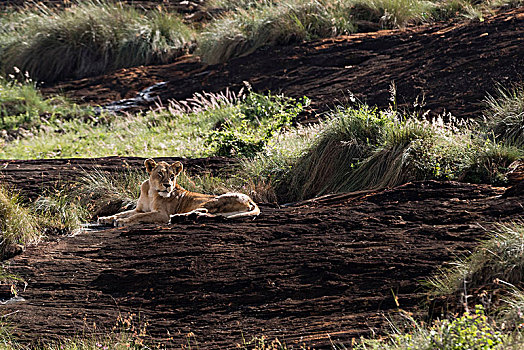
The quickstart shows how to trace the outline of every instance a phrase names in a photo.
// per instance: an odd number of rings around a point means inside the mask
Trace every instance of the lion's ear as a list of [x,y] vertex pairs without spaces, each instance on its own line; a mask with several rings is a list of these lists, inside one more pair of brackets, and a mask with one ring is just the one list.
[[176,176],[177,174],[177,176],[182,172],[183,168],[183,164],[179,161],[175,161],[171,166]]
[[146,170],[149,173],[151,173],[154,168],[155,168],[157,164],[156,163],[153,159],[149,158],[144,163]]

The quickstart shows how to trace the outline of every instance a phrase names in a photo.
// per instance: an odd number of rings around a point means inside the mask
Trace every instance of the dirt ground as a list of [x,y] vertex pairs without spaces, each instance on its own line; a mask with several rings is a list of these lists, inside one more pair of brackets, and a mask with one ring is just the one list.
[[[118,315],[136,314],[144,322],[151,337],[173,349],[188,344],[187,334],[194,334],[190,344],[201,349],[227,349],[258,334],[285,340],[288,344],[306,343],[317,348],[331,348],[332,341],[349,345],[354,338],[386,329],[388,315],[394,315],[398,308],[423,316],[425,296],[421,281],[457,257],[467,254],[495,223],[513,220],[523,214],[524,191],[514,191],[512,196],[502,197],[505,188],[460,183],[425,181],[381,191],[335,195],[285,208],[262,204],[262,214],[256,220],[224,221],[213,220],[112,229],[99,229],[69,237],[54,236],[5,262],[8,269],[24,278],[28,285],[19,292],[24,301],[0,307],[3,316],[7,314],[17,336],[31,342],[85,333],[104,333],[115,325]],[[206,66],[193,57],[183,57],[168,65],[125,69],[105,76],[61,83],[47,88],[46,93],[62,91],[80,101],[99,104],[133,96],[139,91],[161,81],[168,83],[157,92],[161,101],[189,98],[194,92],[239,89],[246,80],[258,91],[273,90],[291,95],[312,97],[316,110],[324,110],[349,97],[349,90],[361,99],[380,106],[389,104],[389,85],[395,80],[400,106],[411,105],[417,96],[425,95],[427,107],[436,112],[449,111],[460,117],[477,116],[486,93],[495,91],[497,82],[505,85],[522,79],[524,63],[524,7],[475,22],[443,23],[396,31],[386,31],[265,49],[222,65]],[[78,172],[105,171],[113,172],[141,168],[144,159],[109,157],[96,159],[0,161],[1,179],[32,200],[49,188],[78,178]],[[182,160],[191,172],[218,171],[235,163],[225,158]]]
[[184,100],[201,91],[216,92],[228,89],[239,90],[246,80],[257,91],[273,91],[296,97],[309,96],[316,110],[326,110],[348,100],[351,92],[360,100],[383,107],[391,103],[390,85],[394,81],[397,91],[397,102],[400,108],[412,108],[415,101],[424,97],[426,105],[423,110],[429,109],[434,113],[450,112],[457,117],[478,117],[486,94],[495,92],[499,83],[505,87],[524,78],[524,7],[486,18],[483,22],[441,23],[399,30],[388,30],[310,42],[291,46],[262,49],[249,56],[235,59],[226,64],[206,66],[193,56],[185,56],[168,65],[122,69],[109,75],[62,83],[44,90],[48,93],[63,92],[77,100],[94,104],[103,104],[121,99],[134,97],[139,91],[161,82],[168,83],[156,92],[158,97],[164,103],[170,99]]
[[[288,344],[305,343],[318,348],[330,348],[331,341],[349,344],[352,339],[387,326],[386,316],[397,311],[395,296],[402,309],[419,314],[425,300],[420,281],[433,273],[443,264],[467,253],[495,222],[510,220],[522,214],[524,197],[501,198],[504,189],[481,185],[429,181],[412,183],[390,190],[352,195],[335,195],[301,205],[284,208],[262,206],[262,214],[257,219],[231,222],[217,221],[189,221],[171,225],[154,225],[94,231],[67,238],[53,237],[49,242],[27,249],[25,253],[8,261],[9,270],[22,276],[28,284],[20,294],[26,301],[2,307],[4,313],[12,313],[9,319],[16,327],[16,334],[29,341],[53,338],[86,332],[103,332],[115,325],[118,316],[133,313],[149,324],[147,329],[152,338],[173,348],[187,344],[187,335],[192,332],[201,349],[227,349],[257,334],[285,340]],[[29,180],[16,186],[31,191],[39,186],[39,174],[45,171],[52,178],[63,178],[58,165],[53,169],[39,161],[18,161],[3,170],[12,177],[19,170]],[[95,161],[102,169],[118,169],[123,165],[139,166],[142,160],[106,158]],[[75,167],[88,168],[93,160],[75,160]]]

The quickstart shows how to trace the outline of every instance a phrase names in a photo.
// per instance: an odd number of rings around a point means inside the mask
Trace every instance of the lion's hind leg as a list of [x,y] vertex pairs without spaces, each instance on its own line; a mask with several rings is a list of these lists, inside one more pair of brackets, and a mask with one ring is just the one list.
[[250,216],[255,217],[260,214],[260,210],[258,207],[250,197],[241,193],[227,193],[217,197],[203,205],[205,208],[209,210],[209,213],[231,219]]
[[209,213],[207,208],[198,208],[189,212],[170,215],[170,223],[175,223],[183,221],[187,219],[196,219],[200,217],[214,217],[215,215]]

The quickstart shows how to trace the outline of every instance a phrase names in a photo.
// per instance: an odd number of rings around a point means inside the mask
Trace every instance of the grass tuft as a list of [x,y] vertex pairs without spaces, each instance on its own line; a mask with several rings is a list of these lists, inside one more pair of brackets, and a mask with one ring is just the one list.
[[504,142],[510,145],[522,148],[524,145],[524,84],[511,89],[507,89],[500,87],[496,96],[488,95],[485,102],[487,107],[484,113],[486,128],[488,132],[492,133],[496,140]]
[[457,296],[464,292],[483,289],[491,292],[495,286],[504,289],[509,285],[513,288],[524,288],[524,224],[518,221],[516,222],[497,226],[490,234],[490,239],[481,243],[470,257],[456,261],[450,268],[444,270],[428,280],[428,284],[431,289],[431,293],[436,296]]
[[34,128],[39,128],[46,125],[57,119],[86,118],[91,114],[90,108],[82,108],[74,104],[70,103],[62,97],[58,96],[44,98],[36,88],[31,79],[18,73],[18,77],[13,76],[14,80],[8,80],[4,78],[0,77],[0,127],[3,131],[0,137],[5,138],[12,138],[21,134],[20,127],[27,132]]
[[0,59],[3,70],[9,73],[16,67],[24,72],[28,71],[32,77],[41,81],[50,82],[67,78],[80,78],[104,73],[118,68],[135,66],[145,64],[163,63],[182,53],[193,35],[191,31],[178,16],[158,10],[146,14],[120,3],[112,3],[101,0],[81,1],[66,9],[49,8],[41,4],[27,9],[11,16],[9,21],[0,27]]
[[41,236],[38,218],[33,215],[29,207],[25,206],[21,201],[19,196],[6,188],[5,186],[0,185],[0,235],[1,239],[0,246],[0,257],[11,254],[11,251],[18,246],[24,246],[38,243],[41,238]]
[[70,233],[76,229],[80,228],[81,224],[87,221],[88,217],[86,209],[80,205],[70,190],[61,190],[57,189],[44,196],[40,196],[33,204],[35,214],[38,215],[39,219],[48,230]]
[[515,159],[519,157],[519,152],[512,153],[505,149],[499,154],[492,150],[484,152],[486,141],[475,138],[473,126],[451,120],[445,123],[442,119],[428,120],[403,116],[393,111],[380,111],[364,105],[359,108],[340,109],[331,115],[331,119],[306,152],[297,159],[290,170],[283,174],[276,190],[281,199],[287,201],[295,201],[329,193],[381,188],[395,186],[409,181],[430,179],[449,180],[464,178],[468,174],[474,174],[480,179],[492,179],[501,177],[500,172]]
[[[224,62],[234,57],[247,55],[264,46],[284,45],[297,42],[352,33],[358,31],[359,23],[370,22],[375,22],[377,29],[384,26],[389,28],[403,26],[411,22],[417,22],[428,18],[435,5],[429,1],[415,0],[374,0],[370,1],[344,0],[331,1],[323,0],[290,0],[283,2],[263,1],[245,2],[235,11],[230,11],[208,25],[198,39],[199,46],[197,52],[206,63],[213,64]],[[230,3],[226,2],[222,6],[230,8]]]

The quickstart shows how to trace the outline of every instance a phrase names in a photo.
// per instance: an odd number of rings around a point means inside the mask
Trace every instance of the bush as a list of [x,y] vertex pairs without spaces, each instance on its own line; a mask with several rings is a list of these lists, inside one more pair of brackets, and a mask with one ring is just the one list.
[[43,5],[26,10],[22,13],[11,16],[10,21],[0,26],[0,61],[5,72],[11,72],[15,66],[24,72],[28,71],[32,78],[49,82],[67,78],[80,78],[104,73],[118,68],[135,66],[143,64],[163,63],[182,53],[192,37],[192,31],[183,24],[180,18],[168,13],[157,11],[145,15],[134,9],[120,4],[93,0],[76,4],[69,8],[63,10],[47,8]]
[[286,201],[300,200],[328,193],[373,189],[395,186],[409,181],[431,179],[451,180],[463,177],[477,158],[481,145],[473,136],[470,126],[452,121],[445,123],[440,119],[430,121],[404,117],[393,111],[381,111],[364,105],[357,109],[350,108],[338,110],[331,116],[331,120],[312,145],[294,164],[291,170],[284,174],[277,188],[277,192],[280,198]]
[[422,326],[411,320],[416,330],[409,333],[399,333],[389,336],[387,341],[365,340],[359,349],[378,349],[391,350],[395,349],[399,350],[403,349],[448,350],[478,350],[501,349],[506,337],[499,331],[495,329],[494,323],[489,321],[485,315],[482,306],[477,305],[473,314],[466,311],[462,316],[451,319],[437,320],[429,327]]
[[211,153],[220,156],[253,157],[264,149],[269,141],[274,135],[290,125],[297,117],[309,104],[309,100],[305,97],[298,100],[277,95],[266,95],[250,92],[242,102],[238,106],[237,113],[231,115],[221,122],[217,130],[212,130],[204,143],[212,149]]
[[512,146],[488,140],[483,142],[479,141],[477,146],[477,150],[471,159],[468,167],[465,171],[463,175],[459,176],[459,180],[475,183],[488,183],[498,185],[508,184],[507,174],[512,163],[522,158],[523,153],[522,150]]

